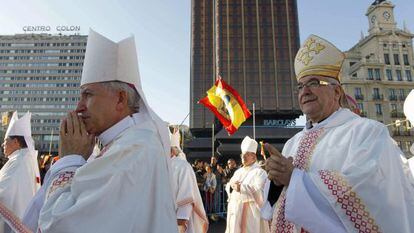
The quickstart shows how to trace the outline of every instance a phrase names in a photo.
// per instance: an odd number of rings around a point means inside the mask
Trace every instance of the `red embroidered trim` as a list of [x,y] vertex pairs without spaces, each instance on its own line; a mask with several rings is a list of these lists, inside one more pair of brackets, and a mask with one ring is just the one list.
[[21,233],[32,233],[21,221],[15,214],[1,203],[0,204],[0,215],[5,221],[13,230],[14,232]]
[[344,178],[339,174],[335,172],[325,170],[321,170],[319,173],[320,177],[326,185],[336,199],[337,203],[341,204],[341,207],[350,220],[354,225],[355,229],[359,232],[367,232],[376,233],[380,232],[379,226],[376,224],[374,219],[370,216],[369,212],[366,207],[363,203],[362,199],[352,190],[352,188]]
[[58,177],[54,179],[48,193],[49,195],[59,188],[66,186],[68,184],[70,184],[74,176],[75,172],[73,171],[65,171],[58,175]]
[[[299,143],[299,147],[296,155],[294,159],[293,164],[296,168],[303,170],[307,170],[310,164],[311,156],[312,155],[319,138],[325,130],[322,127],[321,129],[305,132]],[[273,216],[271,227],[271,232],[282,233],[292,233],[294,230],[294,225],[286,220],[285,217],[286,188],[285,187],[282,192],[277,202],[277,207]],[[306,232],[302,227],[301,232]]]
[[299,149],[298,147],[297,155],[294,160],[293,163],[294,166],[302,170],[306,170],[309,168],[311,156],[315,147],[317,143],[317,140],[324,130],[322,129],[311,131],[306,132],[304,136],[302,138],[299,144]]
[[285,210],[286,192],[284,188],[276,204],[275,212],[273,215],[273,217],[271,225],[271,232],[284,233],[293,233],[294,227],[294,225],[286,220],[284,214]]

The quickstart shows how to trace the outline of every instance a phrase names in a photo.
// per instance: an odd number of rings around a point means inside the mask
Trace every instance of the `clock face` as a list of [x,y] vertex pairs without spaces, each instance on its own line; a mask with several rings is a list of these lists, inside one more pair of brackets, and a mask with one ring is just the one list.
[[389,20],[391,15],[388,11],[384,11],[383,16],[386,20]]
[[376,16],[375,15],[371,17],[371,23],[375,23],[376,19]]

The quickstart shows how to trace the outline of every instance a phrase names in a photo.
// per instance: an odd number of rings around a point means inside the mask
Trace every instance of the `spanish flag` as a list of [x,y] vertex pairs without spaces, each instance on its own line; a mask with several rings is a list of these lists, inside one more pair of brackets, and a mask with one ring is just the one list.
[[200,100],[199,103],[203,104],[213,112],[223,125],[230,135],[237,131],[237,130],[242,123],[248,119],[251,115],[240,95],[219,76],[214,85],[207,92],[207,96]]

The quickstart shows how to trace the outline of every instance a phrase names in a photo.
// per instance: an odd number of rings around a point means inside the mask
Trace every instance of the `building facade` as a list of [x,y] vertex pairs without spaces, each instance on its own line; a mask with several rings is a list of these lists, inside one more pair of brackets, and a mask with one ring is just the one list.
[[[414,140],[414,132],[408,121],[404,123],[403,105],[405,98],[414,87],[413,77],[414,67],[413,45],[412,40],[414,36],[405,26],[402,29],[398,28],[394,18],[394,6],[390,1],[376,0],[367,10],[366,15],[369,21],[369,28],[367,36],[361,35],[361,40],[346,53],[346,59],[344,63],[342,81],[345,92],[354,97],[356,100],[363,116],[377,120],[389,126],[390,133],[397,142],[406,155],[410,156],[409,149]],[[402,120],[402,124],[397,122]]]
[[[214,84],[215,79],[219,75],[241,95],[251,112],[255,103],[255,123],[258,128],[256,132],[258,138],[267,139],[260,129],[282,127],[294,124],[294,120],[301,114],[297,99],[296,84],[294,69],[294,57],[300,46],[298,21],[297,0],[192,0],[191,46],[190,99],[190,127],[194,137],[209,137],[216,134],[226,136],[218,140],[235,140],[237,133],[232,137],[227,137],[225,132],[220,133],[223,129],[215,127],[216,132],[212,132],[212,124],[219,124],[211,112],[196,102],[206,95],[206,91]],[[242,127],[251,127],[253,118],[251,117]],[[252,134],[252,129],[245,130],[248,135]],[[207,146],[212,144],[209,140],[205,140]],[[245,134],[239,136],[243,138]]]
[[32,114],[32,133],[36,144],[36,148],[41,153],[49,153],[49,150],[56,155],[58,147],[60,119],[69,111],[74,110],[79,99],[79,89],[84,57],[86,48],[87,36],[81,35],[23,34],[0,36],[0,112],[4,113],[17,110],[20,116],[29,110]]

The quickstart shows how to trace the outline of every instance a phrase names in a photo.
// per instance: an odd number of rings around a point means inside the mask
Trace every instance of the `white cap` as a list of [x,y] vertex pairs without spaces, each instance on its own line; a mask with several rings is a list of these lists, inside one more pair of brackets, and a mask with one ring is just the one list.
[[248,136],[246,136],[243,140],[241,146],[241,150],[243,155],[244,154],[248,152],[251,152],[256,153],[257,151],[258,143],[254,140],[252,139]]
[[138,62],[135,44],[135,40],[133,36],[131,36],[117,43],[114,42],[94,31],[90,30],[87,44],[81,81],[81,86],[86,84],[93,83],[113,81],[119,81],[133,85],[141,98],[139,111],[140,113],[149,117],[155,125],[163,146],[165,154],[169,157],[170,148],[170,144],[168,136],[168,130],[167,126],[150,107],[147,102],[142,88],[140,78],[138,66]]
[[404,113],[407,119],[410,121],[411,125],[414,125],[414,90],[411,90],[411,91],[407,97],[406,98],[404,104]]
[[18,115],[17,111],[15,111],[12,116],[5,135],[5,139],[10,136],[23,136],[27,145],[28,149],[32,150],[33,152],[34,148],[34,142],[31,135],[31,114],[32,113],[28,112],[19,119],[18,120]]

